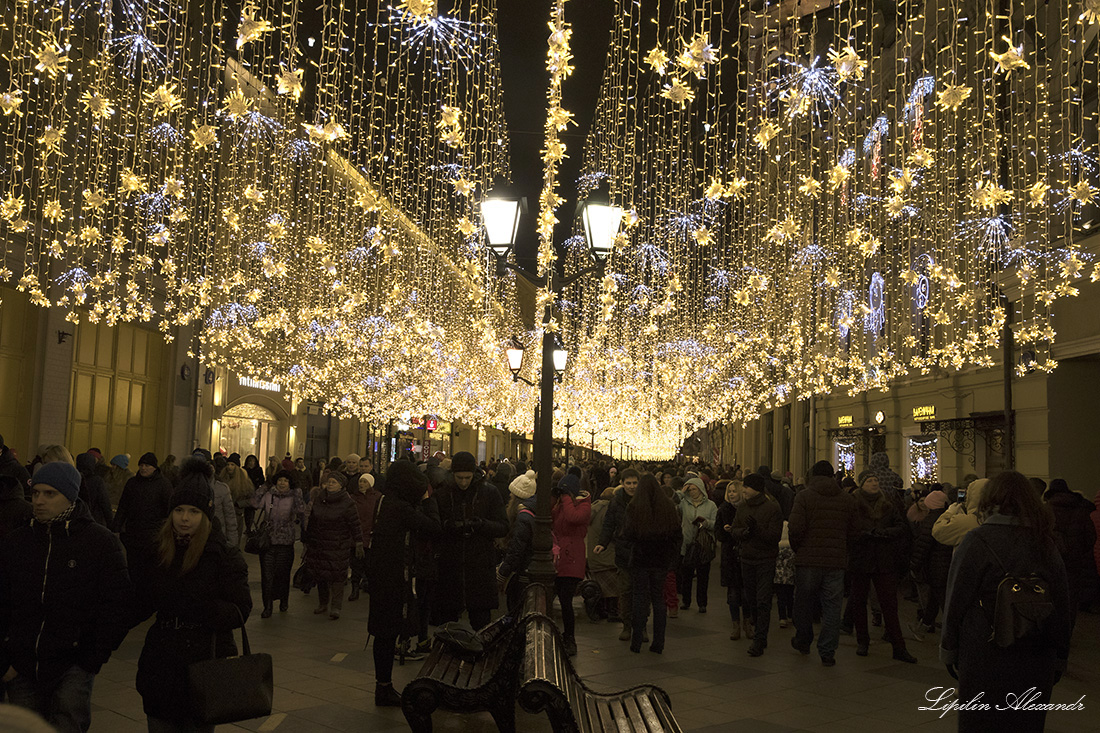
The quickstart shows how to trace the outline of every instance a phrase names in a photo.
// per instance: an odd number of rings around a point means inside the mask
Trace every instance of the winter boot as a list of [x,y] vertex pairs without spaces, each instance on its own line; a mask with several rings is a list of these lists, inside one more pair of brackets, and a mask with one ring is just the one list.
[[391,683],[384,684],[378,683],[375,688],[375,705],[380,707],[384,706],[399,707],[402,705],[401,695],[397,692]]

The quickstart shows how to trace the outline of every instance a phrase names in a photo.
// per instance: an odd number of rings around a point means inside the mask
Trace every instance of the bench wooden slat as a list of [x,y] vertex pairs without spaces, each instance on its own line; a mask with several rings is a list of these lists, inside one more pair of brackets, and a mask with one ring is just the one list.
[[[638,703],[638,698],[634,696],[623,698],[622,703],[624,710],[630,721],[630,725],[629,730],[638,731],[647,733],[651,730],[644,719],[640,711]],[[620,723],[620,728],[624,727]]]

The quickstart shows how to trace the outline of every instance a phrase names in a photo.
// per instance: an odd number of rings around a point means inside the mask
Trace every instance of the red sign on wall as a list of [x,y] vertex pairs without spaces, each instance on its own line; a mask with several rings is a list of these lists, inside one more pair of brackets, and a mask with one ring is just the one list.
[[434,431],[438,429],[438,418],[428,418],[425,422],[425,426],[426,430],[430,431]]

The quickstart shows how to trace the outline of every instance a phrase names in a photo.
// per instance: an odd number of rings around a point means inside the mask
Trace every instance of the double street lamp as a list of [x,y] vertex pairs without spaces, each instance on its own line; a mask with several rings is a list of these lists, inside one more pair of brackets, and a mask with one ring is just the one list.
[[[535,457],[536,483],[536,507],[532,547],[533,553],[528,573],[533,581],[552,589],[556,573],[552,559],[551,512],[551,476],[552,470],[554,385],[565,371],[568,355],[549,327],[553,304],[553,299],[546,306],[542,316],[543,332],[541,356],[540,399],[536,417]],[[545,280],[507,261],[507,256],[514,246],[526,211],[526,199],[509,187],[497,185],[480,204],[489,246],[504,266],[538,286]],[[623,210],[611,204],[605,187],[589,195],[581,207],[586,239],[594,264],[562,279],[553,268],[550,274],[550,290],[556,297],[563,288],[580,278],[602,268],[614,245],[614,240],[622,220]],[[513,379],[537,386],[519,375],[523,365],[524,349],[514,338],[506,353]]]

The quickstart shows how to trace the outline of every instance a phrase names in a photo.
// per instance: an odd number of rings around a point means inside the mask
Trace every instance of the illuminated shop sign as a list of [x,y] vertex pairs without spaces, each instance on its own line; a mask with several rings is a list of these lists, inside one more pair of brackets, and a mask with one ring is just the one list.
[[240,386],[274,392],[281,392],[281,385],[272,382],[254,379],[242,376],[238,378]]
[[849,427],[853,425],[853,415],[842,415],[837,417],[837,423],[838,427]]
[[913,408],[913,419],[916,421],[927,421],[936,419],[936,409],[934,405],[918,405]]

